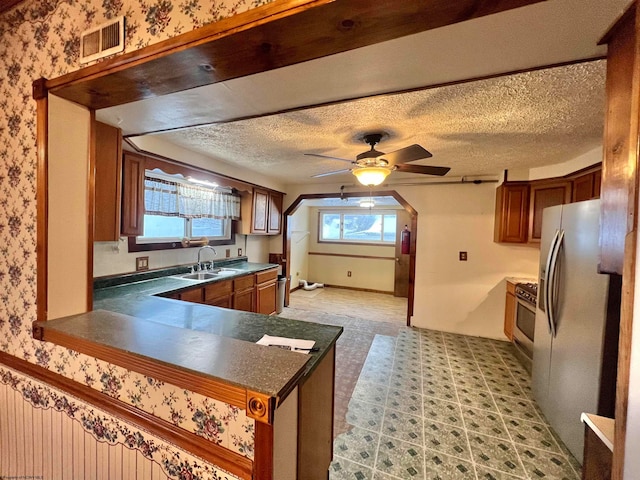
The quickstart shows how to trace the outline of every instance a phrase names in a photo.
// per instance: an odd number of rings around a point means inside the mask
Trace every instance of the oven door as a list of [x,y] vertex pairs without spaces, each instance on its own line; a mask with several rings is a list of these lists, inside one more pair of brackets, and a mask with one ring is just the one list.
[[516,297],[516,313],[514,333],[513,332],[514,342],[520,353],[526,357],[526,363],[530,363],[533,356],[533,347],[535,327],[535,307],[521,299]]

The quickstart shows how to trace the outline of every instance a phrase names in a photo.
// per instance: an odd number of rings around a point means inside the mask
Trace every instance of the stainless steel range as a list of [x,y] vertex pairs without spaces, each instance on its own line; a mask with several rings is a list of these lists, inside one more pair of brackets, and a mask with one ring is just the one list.
[[515,288],[516,302],[517,300],[515,323],[513,335],[514,343],[517,348],[519,355],[527,370],[531,371],[531,364],[533,356],[537,294],[538,287],[537,283],[518,283]]

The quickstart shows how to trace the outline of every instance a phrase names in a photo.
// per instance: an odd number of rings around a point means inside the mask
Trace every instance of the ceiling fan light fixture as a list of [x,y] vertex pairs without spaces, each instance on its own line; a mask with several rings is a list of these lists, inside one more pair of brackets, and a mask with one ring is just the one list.
[[381,184],[391,172],[391,169],[383,167],[372,166],[370,167],[364,167],[356,168],[352,171],[353,175],[357,178],[360,183],[366,186],[376,186]]

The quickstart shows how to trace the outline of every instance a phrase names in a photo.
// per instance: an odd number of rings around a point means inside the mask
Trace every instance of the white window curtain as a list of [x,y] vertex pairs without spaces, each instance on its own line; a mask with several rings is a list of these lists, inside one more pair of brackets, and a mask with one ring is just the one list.
[[179,181],[174,181],[157,178],[146,175],[145,180],[145,213],[153,215],[174,216],[185,218],[209,218],[238,220],[240,216],[240,198],[227,191],[193,185]]

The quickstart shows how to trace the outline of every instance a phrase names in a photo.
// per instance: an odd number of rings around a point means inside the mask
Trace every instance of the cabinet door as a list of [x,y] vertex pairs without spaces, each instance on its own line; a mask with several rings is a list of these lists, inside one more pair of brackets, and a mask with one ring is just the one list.
[[184,301],[196,303],[203,303],[203,292],[202,288],[197,288],[195,289],[189,290],[179,293],[179,299]]
[[596,199],[600,197],[601,170],[597,170],[577,177],[573,180],[573,193],[572,197],[573,202],[583,201],[592,199]]
[[497,188],[496,193],[496,205],[494,231],[494,241],[502,243],[527,243],[527,238],[529,203],[529,185],[523,182],[513,183],[504,183]]
[[208,300],[206,303],[207,305],[231,309],[232,307],[232,295],[230,294],[225,296],[214,299]]
[[100,122],[94,122],[95,134],[95,149],[94,153],[95,165],[95,194],[94,241],[118,241],[120,235],[121,213],[122,145],[122,134],[120,129],[111,126]]
[[530,209],[529,242],[540,242],[542,231],[542,213],[544,208],[569,203],[571,202],[571,181],[537,182],[531,185],[530,194]]
[[233,309],[238,310],[250,312],[255,312],[254,292],[254,288],[250,288],[242,291],[238,291],[234,292],[233,301]]
[[505,336],[511,341],[513,341],[513,330],[515,317],[516,305],[516,298],[514,294],[507,292],[506,296],[505,305],[504,330]]
[[276,312],[276,305],[277,283],[274,281],[269,283],[259,284],[256,288],[256,300],[257,304],[256,307],[257,313],[269,315]]
[[125,236],[136,236],[143,235],[144,201],[144,185],[145,157],[126,152],[123,160],[122,217],[121,234]]
[[267,233],[272,234],[279,234],[281,229],[282,203],[283,199],[281,194],[273,192],[269,192],[268,224]]
[[232,294],[232,280],[228,280],[224,281],[218,282],[204,286],[204,302],[211,305],[215,304],[220,298],[227,297],[230,299]]
[[253,197],[251,227],[252,233],[267,233],[268,225],[269,191],[254,188]]

